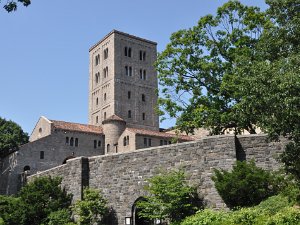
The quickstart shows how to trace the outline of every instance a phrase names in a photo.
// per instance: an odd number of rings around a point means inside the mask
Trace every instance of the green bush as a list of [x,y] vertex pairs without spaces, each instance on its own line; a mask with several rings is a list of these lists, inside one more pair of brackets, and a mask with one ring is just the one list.
[[215,186],[218,192],[228,207],[232,209],[239,207],[246,207],[253,206],[259,204],[263,200],[269,197],[278,193],[279,188],[276,182],[275,176],[269,172],[257,167],[253,161],[248,163],[245,161],[241,162],[237,161],[236,165],[233,166],[233,170],[230,172],[223,170],[214,170],[215,174],[212,178],[215,183]]
[[5,225],[4,221],[0,216],[0,225]]
[[54,211],[56,212],[51,212],[47,219],[47,223],[46,221],[45,225],[64,225],[70,222],[71,222],[71,214],[70,210],[66,209],[61,209],[63,210]]
[[296,208],[292,207],[287,207],[285,208],[273,216],[271,217],[269,217],[269,221],[265,224],[268,225],[299,225],[300,223],[300,210]]
[[204,210],[198,211],[195,215],[188,217],[180,224],[183,225],[220,225],[224,224],[223,221],[226,220],[229,214],[226,213],[222,211],[214,211],[210,209],[206,209]]
[[257,209],[266,213],[270,215],[274,215],[281,210],[287,207],[288,206],[292,206],[293,203],[289,202],[289,198],[282,195],[277,195],[275,196],[270,197],[264,201],[262,201],[259,205],[255,206],[255,209]]

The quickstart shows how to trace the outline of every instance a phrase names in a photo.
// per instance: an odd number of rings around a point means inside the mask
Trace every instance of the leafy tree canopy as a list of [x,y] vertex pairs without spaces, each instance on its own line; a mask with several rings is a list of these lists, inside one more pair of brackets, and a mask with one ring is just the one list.
[[177,124],[180,129],[189,133],[195,128],[202,127],[210,129],[211,134],[223,134],[226,129],[233,129],[237,134],[245,129],[251,133],[255,133],[255,127],[258,126],[275,138],[281,135],[292,137],[299,135],[300,107],[300,78],[298,72],[300,68],[299,49],[299,40],[300,0],[271,0],[265,2],[270,6],[265,12],[261,12],[258,8],[245,6],[237,1],[229,1],[219,8],[215,16],[208,15],[201,18],[196,26],[173,33],[165,50],[158,56],[157,65],[160,80],[162,97],[159,101],[164,113],[177,118]]
[[[16,11],[18,7],[18,4],[20,4],[27,7],[28,6],[31,4],[31,0],[8,0],[6,4],[4,4],[3,8],[8,12]],[[1,2],[1,0],[0,0],[0,4]]]
[[168,220],[172,222],[178,222],[185,218],[185,217],[193,214],[203,206],[201,201],[198,197],[197,193],[196,188],[192,187],[187,184],[185,175],[183,171],[176,171],[166,172],[164,171],[159,174],[147,180],[149,184],[144,188],[150,195],[144,196],[144,200],[138,202],[137,206],[139,210],[139,216],[145,218],[152,220],[157,219],[164,220]]
[[27,133],[25,133],[19,125],[12,121],[8,121],[3,118],[0,117],[0,157],[2,157],[9,153],[10,150],[14,150],[18,148],[18,146],[27,143],[29,138]]

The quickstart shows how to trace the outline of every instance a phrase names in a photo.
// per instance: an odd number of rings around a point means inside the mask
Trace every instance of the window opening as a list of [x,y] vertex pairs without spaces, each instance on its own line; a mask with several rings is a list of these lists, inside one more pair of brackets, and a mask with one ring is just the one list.
[[78,147],[78,138],[75,138],[75,147]]
[[131,97],[131,93],[132,92],[128,91],[128,99],[132,98]]
[[40,159],[44,159],[44,151],[40,151]]
[[94,148],[97,148],[97,140],[94,140]]
[[73,146],[74,145],[74,141],[73,137],[71,137],[70,142],[70,146]]
[[128,113],[128,118],[131,118],[131,110],[129,110]]
[[64,143],[69,144],[69,137],[66,137],[66,142]]

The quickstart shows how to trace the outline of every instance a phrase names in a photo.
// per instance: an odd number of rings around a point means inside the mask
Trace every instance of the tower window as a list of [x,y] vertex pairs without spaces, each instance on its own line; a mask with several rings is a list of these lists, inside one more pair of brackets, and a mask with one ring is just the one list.
[[124,49],[124,55],[127,56],[128,54],[128,50],[126,46]]
[[142,119],[145,120],[145,113],[142,114]]
[[104,121],[106,118],[106,112],[104,112]]
[[108,77],[108,67],[105,67],[103,70],[104,78]]
[[104,101],[106,101],[107,97],[106,93],[104,93]]
[[146,80],[146,70],[144,70],[143,73],[143,80]]
[[129,136],[127,136],[127,145],[129,145]]
[[78,138],[75,138],[75,147],[78,147]]
[[95,82],[98,83],[99,83],[100,79],[100,73],[99,72],[95,74]]
[[104,49],[104,59],[107,59],[108,57],[108,48]]
[[70,142],[70,146],[73,146],[74,144],[74,139],[75,138],[71,137]]
[[44,159],[44,151],[40,151],[40,159]]
[[131,110],[128,110],[128,118],[131,118],[132,114],[131,116]]
[[146,70],[144,70],[140,69],[140,79],[145,80],[146,80]]
[[126,76],[132,76],[132,67],[130,66],[125,66],[125,72]]
[[94,148],[97,148],[97,140],[94,140]]
[[128,48],[128,57],[131,57],[131,48]]
[[143,79],[143,71],[144,70],[140,69],[140,79]]
[[141,57],[139,57],[141,61],[145,61],[146,59],[146,52],[144,51],[139,51],[139,56]]
[[146,95],[142,94],[142,101],[145,102],[145,96]]
[[96,100],[96,105],[98,106],[99,101],[97,97]]
[[110,152],[110,144],[107,144],[107,153]]
[[66,137],[66,142],[64,143],[69,144],[69,137]]
[[98,65],[100,62],[100,55],[99,54],[95,56],[95,65]]
[[98,116],[96,116],[96,123],[98,123]]
[[132,98],[131,97],[131,93],[132,92],[128,91],[128,99]]

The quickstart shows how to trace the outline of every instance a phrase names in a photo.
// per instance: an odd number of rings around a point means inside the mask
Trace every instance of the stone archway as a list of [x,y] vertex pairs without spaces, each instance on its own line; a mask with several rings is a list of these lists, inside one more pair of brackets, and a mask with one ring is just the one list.
[[139,197],[134,203],[132,207],[132,225],[152,225],[153,223],[153,222],[147,219],[141,217],[140,218],[138,214],[139,210],[137,207],[137,203],[140,201],[145,201],[145,199],[141,197]]

